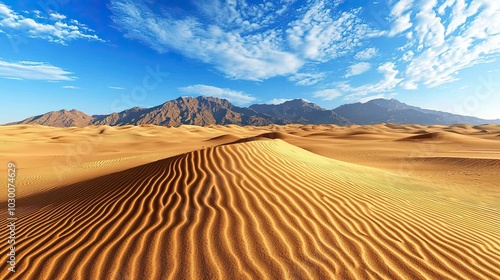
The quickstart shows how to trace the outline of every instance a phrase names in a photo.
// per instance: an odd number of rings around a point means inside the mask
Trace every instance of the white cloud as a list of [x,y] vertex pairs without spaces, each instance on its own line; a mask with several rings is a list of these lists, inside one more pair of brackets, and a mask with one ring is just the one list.
[[444,14],[446,9],[452,6],[456,0],[446,0],[445,3],[444,3],[440,6],[439,6],[437,10],[438,14],[442,15]]
[[404,61],[408,61],[412,59],[414,55],[414,52],[410,50],[410,51],[405,52],[402,57],[403,62]]
[[391,62],[388,62],[381,65],[376,70],[383,75],[383,79],[376,83],[363,85],[358,87],[353,87],[345,83],[340,85],[339,89],[343,92],[349,92],[354,93],[349,96],[361,96],[365,95],[369,93],[377,93],[389,91],[395,88],[404,79],[400,78],[397,78],[399,71],[395,69],[395,64]]
[[242,31],[253,31],[269,25],[275,22],[276,18],[273,12],[281,13],[288,9],[289,7],[296,0],[288,1],[279,1],[282,3],[272,3],[271,1],[259,4],[250,5],[243,1],[232,1],[210,0],[204,1],[193,1],[193,3],[201,13],[215,22],[217,26],[227,27],[232,29],[236,27]]
[[276,105],[281,104],[288,101],[291,101],[292,99],[279,98],[276,98],[269,100],[264,103],[267,104]]
[[496,61],[500,52],[500,2],[490,0],[478,0],[467,3],[463,0],[447,1],[439,7],[436,0],[421,1],[411,13],[414,14],[413,36],[408,39],[407,46],[417,46],[411,51],[405,52],[402,57],[402,61],[409,61],[404,72],[405,81],[401,84],[404,89],[415,89],[422,85],[429,87],[434,87],[457,80],[457,74],[463,69],[482,63]]
[[109,5],[114,23],[124,32],[126,37],[138,40],[159,52],[175,51],[185,56],[207,63],[231,78],[259,81],[278,76],[294,76],[291,80],[304,85],[317,83],[318,78],[311,74],[305,77],[297,73],[305,65],[325,62],[350,53],[357,47],[361,45],[361,41],[380,34],[363,23],[359,17],[360,9],[337,13],[332,10],[338,3],[331,3],[325,0],[312,0],[298,10],[292,21],[278,27],[274,26],[281,21],[290,21],[290,15],[278,11],[286,11],[294,1],[283,0],[278,3],[269,1],[259,4],[249,4],[245,1],[225,1],[214,0],[196,3],[199,12],[193,11],[187,16],[181,17],[168,13],[158,11],[150,6],[147,1],[113,0]]
[[50,13],[49,15],[52,20],[61,20],[66,19],[66,16],[58,13]]
[[11,80],[22,80],[22,79],[18,77],[14,77],[4,76],[3,78]]
[[38,80],[53,81],[70,81],[76,79],[76,77],[72,76],[73,73],[64,70],[60,68],[46,63],[38,62],[25,61],[15,62],[10,62],[0,59],[0,76],[5,78],[14,79]]
[[395,2],[395,3],[392,8],[390,13],[391,15],[392,16],[397,18],[404,14],[406,12],[411,9],[413,2],[413,0],[402,0]]
[[332,100],[340,96],[341,96],[341,94],[338,90],[334,89],[324,89],[326,90],[317,91],[314,93],[313,94],[314,97],[320,98],[324,100]]
[[468,7],[465,2],[466,1],[460,0],[462,1],[456,1],[455,5],[449,5],[453,7],[451,17],[451,21],[446,29],[446,35],[448,35],[455,31],[459,27],[466,23],[467,18],[472,16],[477,13],[481,5],[481,1],[476,1],[472,2]]
[[408,12],[411,8],[414,0],[402,0],[395,2],[390,12],[390,19],[392,23],[391,28],[389,31],[388,35],[391,37],[399,34],[410,28],[412,25],[410,18],[411,14]]
[[377,54],[378,50],[375,48],[367,48],[357,53],[354,57],[355,59],[360,60],[368,60],[372,58]]
[[320,81],[325,77],[325,73],[297,73],[287,79],[294,82],[298,85],[305,86],[310,86],[316,84]]
[[429,0],[423,1],[420,5],[420,10],[416,13],[415,20],[415,25],[414,30],[416,34],[418,40],[419,48],[430,46],[441,46],[444,42],[445,33],[445,29],[440,19],[434,11],[434,7],[438,2],[435,0]]
[[26,17],[14,11],[4,4],[0,2],[0,33],[4,33],[10,36],[13,34],[26,36],[32,38],[38,38],[65,45],[67,41],[79,39],[84,39],[102,41],[97,35],[93,34],[93,30],[79,23],[75,20],[71,20],[66,23],[62,21],[66,19],[64,15],[56,13],[51,13],[48,22],[43,23],[38,20],[42,19],[46,19],[40,16],[41,13],[31,12],[35,19],[28,17]]
[[410,21],[410,15],[409,13],[394,19],[391,29],[388,34],[391,37],[399,34],[407,30],[412,27],[413,24]]
[[305,63],[299,57],[282,49],[282,40],[277,31],[270,29],[255,33],[242,32],[236,29],[227,29],[224,25],[208,24],[204,25],[196,18],[188,17],[181,19],[177,19],[157,13],[143,2],[119,1],[111,1],[110,5],[115,23],[123,28],[127,37],[139,40],[161,53],[171,50],[179,52],[188,57],[194,58],[210,64],[231,78],[253,80],[262,80],[270,77],[293,74]]
[[370,70],[371,66],[371,64],[366,62],[360,62],[349,66],[347,72],[345,76],[347,78],[352,76],[359,75],[366,72]]
[[376,70],[384,76],[379,82],[355,87],[345,82],[339,82],[334,84],[334,88],[324,90],[313,93],[314,97],[318,97],[324,100],[331,100],[345,94],[344,100],[360,100],[364,96],[370,93],[379,93],[392,91],[396,87],[400,84],[403,79],[401,78],[397,78],[399,71],[395,68],[395,64],[391,62],[388,62],[381,65]]
[[378,32],[372,29],[367,25],[362,22],[359,16],[361,9],[356,9],[342,13],[336,17],[329,8],[329,1],[312,1],[314,4],[309,7],[300,19],[294,21],[289,24],[290,28],[286,31],[289,44],[293,49],[306,59],[324,62],[350,53],[355,48],[361,45],[361,41],[369,37],[377,36]]
[[63,89],[82,89],[80,87],[72,86],[62,86]]
[[124,90],[127,88],[115,86],[108,86],[108,88],[116,90]]
[[243,92],[239,91],[232,90],[227,88],[221,88],[213,86],[200,84],[195,84],[197,85],[192,85],[185,87],[178,88],[179,90],[186,93],[195,94],[212,97],[222,98],[238,104],[246,104],[251,102],[255,100],[256,98]]

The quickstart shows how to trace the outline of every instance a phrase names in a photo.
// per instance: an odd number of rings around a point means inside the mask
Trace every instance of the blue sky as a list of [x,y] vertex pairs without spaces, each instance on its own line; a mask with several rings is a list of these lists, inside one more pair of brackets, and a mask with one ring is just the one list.
[[278,103],[288,99],[302,98],[329,109],[345,103],[362,102],[375,98],[394,98],[411,105],[486,118],[500,118],[500,2],[496,0],[463,1],[457,0],[345,1],[312,0],[308,1],[290,0],[264,1],[237,0],[175,1],[130,0],[90,1],[70,0],[0,1],[0,86],[1,106],[0,124],[55,110],[75,108],[89,114],[106,114],[135,106],[150,107],[178,97],[206,95],[230,99],[235,105],[246,106],[255,103]]

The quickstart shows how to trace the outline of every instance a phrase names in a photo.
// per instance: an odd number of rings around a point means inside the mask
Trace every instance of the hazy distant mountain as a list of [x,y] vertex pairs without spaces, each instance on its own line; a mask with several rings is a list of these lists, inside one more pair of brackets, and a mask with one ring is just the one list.
[[283,102],[285,103],[275,105],[263,104],[259,104],[251,105],[249,108],[261,113],[269,115],[273,118],[273,123],[282,124],[292,123],[305,124],[330,124],[347,125],[352,123],[349,120],[340,116],[332,110],[326,110],[313,103],[307,102],[301,99],[294,99],[294,100]]
[[496,123],[500,123],[500,120],[487,120],[474,117],[463,116],[432,110],[424,109],[402,103],[394,99],[377,99],[362,103],[347,104],[337,107],[333,111],[342,116],[357,124],[393,123],[399,124],[404,123],[420,124],[425,125],[440,124],[447,125],[459,123],[475,124]]
[[234,106],[228,100],[217,98],[200,96],[196,98],[188,97],[182,97],[151,108],[142,108],[136,107],[107,115],[98,115],[90,116],[82,112],[75,110],[68,111],[64,110],[50,112],[42,115],[29,118],[12,124],[36,124],[61,127],[95,125],[129,125],[149,124],[178,126],[182,124],[199,125],[221,124],[254,125],[281,124],[297,123],[302,124],[335,124],[339,125],[360,124],[391,123],[407,123],[427,125],[434,124],[443,124],[447,125],[457,123],[477,124],[492,123],[500,124],[500,120],[487,120],[457,115],[433,110],[429,110],[407,105],[396,100],[377,99],[364,103],[358,103],[343,105],[331,110],[324,109],[315,104],[299,99],[291,100],[278,105],[258,104],[252,105],[248,108]]
[[65,110],[55,111],[49,112],[42,115],[33,116],[15,124],[36,124],[48,126],[61,127],[68,127],[75,126],[82,127],[91,124],[93,117],[86,114],[74,109],[70,111]]
[[495,123],[500,123],[500,119],[494,120],[487,120],[479,118],[469,116],[465,116],[438,111],[434,110],[424,109],[418,107],[412,106],[402,103],[395,99],[389,99],[391,100],[383,99],[376,99],[371,101],[382,107],[397,110],[398,108],[403,109],[413,110],[432,115],[438,116],[437,121],[441,124],[454,124],[458,123],[471,124],[481,124],[494,122]]

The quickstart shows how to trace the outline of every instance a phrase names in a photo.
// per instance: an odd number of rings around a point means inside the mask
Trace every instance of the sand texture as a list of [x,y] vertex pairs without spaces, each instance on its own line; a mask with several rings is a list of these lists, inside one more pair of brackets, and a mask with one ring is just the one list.
[[[369,126],[297,125],[255,127],[225,126],[196,127],[125,126],[121,127],[95,126],[80,128],[56,128],[33,125],[0,126],[0,181],[7,182],[7,162],[14,161],[18,167],[16,207],[16,273],[9,272],[5,261],[8,250],[7,241],[1,246],[0,279],[307,279],[500,279],[500,126],[433,126],[380,124]],[[0,228],[7,229],[7,215],[3,208],[0,212]],[[7,191],[0,194],[2,205],[6,209]],[[2,236],[7,237],[7,230],[2,230]]]

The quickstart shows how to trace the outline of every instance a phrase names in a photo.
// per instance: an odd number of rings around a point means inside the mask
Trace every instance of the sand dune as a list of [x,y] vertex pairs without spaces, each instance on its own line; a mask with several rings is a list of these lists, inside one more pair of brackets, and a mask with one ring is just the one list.
[[235,135],[229,134],[226,134],[218,136],[208,139],[207,141],[212,142],[233,142],[241,139],[241,138]]
[[[422,137],[434,143],[419,144],[412,141],[393,141],[410,137],[415,130],[440,129],[420,126],[366,127],[339,128],[334,126],[212,127],[203,128],[192,126],[169,128],[144,126],[140,127],[90,127],[73,130],[38,127],[33,128],[15,127],[0,128],[6,147],[25,147],[11,140],[20,138],[15,129],[26,132],[21,136],[33,145],[46,148],[46,153],[56,152],[55,146],[104,135],[94,153],[83,154],[71,178],[50,188],[33,183],[35,190],[20,192],[16,203],[18,215],[17,273],[10,275],[3,260],[0,269],[0,279],[499,279],[500,197],[494,182],[498,175],[500,156],[496,152],[500,141],[486,140],[487,136],[464,133],[455,138],[464,141],[460,145],[441,141],[445,137],[453,137],[452,132],[438,133],[438,137]],[[33,167],[23,168],[25,160],[19,158],[20,180],[27,180],[39,171],[48,154],[40,151],[31,155]],[[475,185],[464,179],[449,179],[443,170],[476,172],[483,179]],[[367,140],[338,138],[324,136],[370,135],[377,130],[380,137]],[[413,169],[404,173],[396,167],[404,159]],[[408,156],[408,149],[418,144],[420,154]],[[1,212],[0,227],[6,228],[6,214]],[[490,127],[491,133],[498,133],[499,127]],[[7,248],[1,247],[1,254],[6,256]],[[19,156],[14,148],[9,156]],[[151,156],[137,158],[147,151]],[[150,140],[154,145],[140,144]]]
[[466,141],[467,140],[463,138],[468,136],[463,135],[454,133],[452,132],[447,132],[444,131],[440,132],[429,132],[431,133],[426,132],[413,136],[406,137],[398,140],[401,141],[432,141],[449,142],[453,142],[457,143]]

